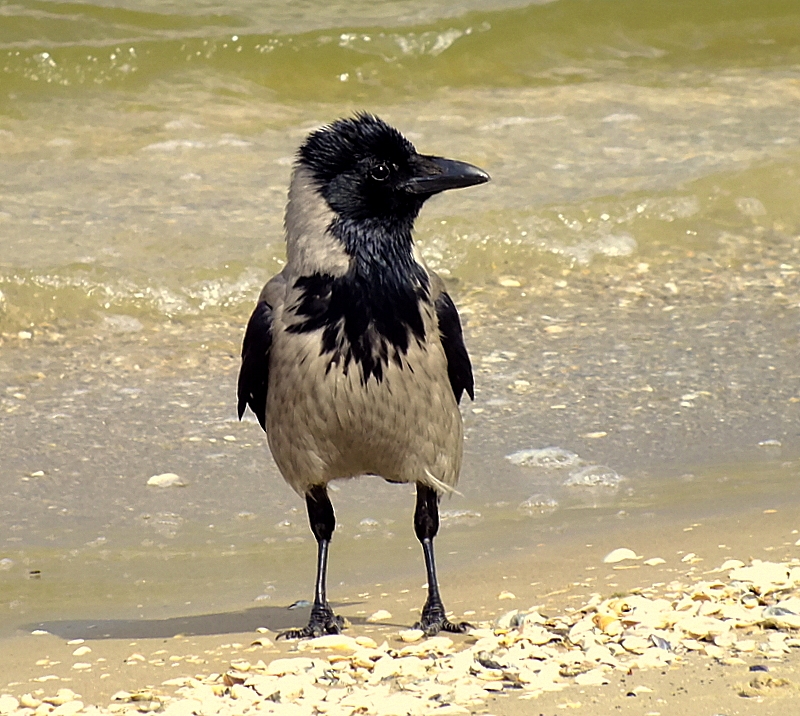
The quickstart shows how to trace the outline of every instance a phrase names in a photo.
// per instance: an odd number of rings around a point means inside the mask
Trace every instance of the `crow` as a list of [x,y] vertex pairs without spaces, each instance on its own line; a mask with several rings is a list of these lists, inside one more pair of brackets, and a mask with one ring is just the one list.
[[427,268],[412,236],[414,222],[424,202],[439,192],[488,182],[489,174],[471,164],[419,153],[400,132],[374,115],[362,113],[335,121],[311,133],[299,148],[292,174],[285,217],[287,260],[284,269],[264,286],[245,331],[238,385],[238,418],[249,405],[267,435],[269,447],[282,476],[306,502],[310,526],[318,544],[315,596],[307,627],[282,633],[284,638],[305,638],[341,632],[345,621],[334,613],[325,595],[328,551],[336,521],[326,484],[335,479],[375,474],[392,483],[416,483],[415,531],[424,551],[429,593],[417,626],[430,636],[441,631],[464,632],[470,625],[448,621],[437,583],[433,545],[439,526],[438,502],[443,494],[454,492],[462,457],[463,429],[458,404],[464,392],[474,399],[472,370],[457,310],[440,277]]

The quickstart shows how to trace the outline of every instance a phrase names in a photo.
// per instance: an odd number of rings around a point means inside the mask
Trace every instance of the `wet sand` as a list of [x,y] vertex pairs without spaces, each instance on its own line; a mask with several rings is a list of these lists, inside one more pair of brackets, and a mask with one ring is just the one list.
[[[674,522],[655,530],[644,521],[619,520],[585,542],[586,534],[551,535],[532,549],[514,551],[477,561],[474,567],[445,570],[441,577],[444,597],[454,616],[488,628],[510,610],[536,611],[549,620],[556,619],[609,597],[642,593],[658,597],[681,585],[725,578],[718,568],[728,560],[790,562],[800,557],[797,511],[775,508],[756,507],[700,522]],[[116,692],[148,689],[166,704],[179,688],[180,677],[212,678],[243,665],[296,657],[328,658],[326,650],[310,652],[296,642],[275,641],[275,631],[304,623],[308,609],[289,610],[285,604],[233,612],[150,620],[64,621],[38,625],[50,633],[34,635],[28,629],[0,642],[0,693],[43,699],[64,687],[79,695],[85,711],[91,706],[131,713],[149,705],[111,701]],[[739,640],[755,640],[754,650],[721,652],[714,658],[697,649],[672,644],[677,658],[656,668],[609,668],[606,685],[582,685],[570,676],[564,689],[526,701],[523,690],[504,688],[468,705],[471,712],[496,714],[563,713],[565,709],[594,714],[785,714],[800,688],[800,642],[795,629],[755,626],[736,630]],[[419,581],[377,583],[372,590],[337,596],[336,609],[349,620],[348,637],[367,637],[398,650],[406,646],[397,636],[414,623],[426,593]],[[771,633],[786,632],[789,645],[781,654],[765,651]],[[642,558],[605,564],[604,557],[616,548],[627,547]],[[474,637],[453,636],[453,651],[465,650],[475,643]],[[371,624],[366,617],[382,609],[393,616]],[[391,693],[400,692],[400,686],[389,678]],[[645,561],[658,557],[665,562],[648,566]],[[252,644],[267,636],[266,646]],[[781,592],[780,599],[800,595]],[[438,542],[447,547],[447,533]],[[699,638],[701,647],[712,642]]]

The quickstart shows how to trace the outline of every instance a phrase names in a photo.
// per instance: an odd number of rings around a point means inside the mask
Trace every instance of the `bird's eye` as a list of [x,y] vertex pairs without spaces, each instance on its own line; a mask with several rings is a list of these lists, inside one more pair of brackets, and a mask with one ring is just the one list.
[[384,163],[382,163],[377,165],[372,168],[370,173],[372,178],[376,181],[385,181],[389,177],[390,173],[390,168]]

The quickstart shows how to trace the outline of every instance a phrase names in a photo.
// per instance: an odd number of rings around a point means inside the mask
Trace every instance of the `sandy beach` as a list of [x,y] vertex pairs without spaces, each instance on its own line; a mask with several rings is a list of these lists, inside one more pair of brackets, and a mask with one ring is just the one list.
[[[245,716],[400,716],[422,714],[705,716],[786,715],[800,710],[800,370],[797,358],[800,320],[800,66],[798,1],[520,0],[225,0],[82,0],[76,3],[17,0],[0,10],[0,716]],[[329,565],[328,598],[350,624],[340,638],[301,643],[277,641],[278,632],[307,623],[317,551],[302,501],[282,480],[254,415],[237,416],[236,390],[243,333],[261,287],[286,264],[283,219],[295,151],[321,125],[366,109],[399,128],[421,152],[468,161],[492,175],[487,185],[430,199],[417,219],[415,242],[458,306],[475,377],[475,402],[463,400],[464,454],[457,494],[442,501],[436,557],[444,605],[475,631],[423,639],[411,631],[426,597],[424,559],[413,531],[414,489],[371,477],[330,485],[337,522]]]
[[800,685],[800,617],[790,608],[800,603],[800,541],[795,514],[783,513],[779,505],[698,523],[670,525],[656,534],[641,523],[599,533],[591,544],[570,544],[555,538],[531,553],[516,552],[479,569],[446,572],[442,580],[447,604],[457,618],[469,619],[477,628],[470,634],[422,639],[409,630],[424,593],[422,584],[384,583],[365,593],[344,595],[335,606],[350,622],[343,636],[302,642],[275,641],[276,631],[304,623],[308,609],[287,610],[286,606],[255,607],[246,611],[160,620],[54,623],[0,642],[2,673],[0,712],[16,716],[159,712],[172,715],[199,713],[356,714],[479,713],[500,714],[559,713],[696,715],[780,714],[797,702]]

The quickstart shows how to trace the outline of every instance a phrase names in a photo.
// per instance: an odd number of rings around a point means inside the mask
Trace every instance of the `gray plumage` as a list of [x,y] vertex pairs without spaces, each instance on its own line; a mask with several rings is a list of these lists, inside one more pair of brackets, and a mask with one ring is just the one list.
[[327,549],[335,522],[325,486],[332,480],[372,474],[397,483],[416,483],[418,492],[415,526],[424,549],[432,589],[421,623],[429,634],[442,629],[464,630],[446,620],[436,584],[432,541],[438,527],[438,498],[455,487],[461,466],[463,432],[458,403],[464,390],[472,397],[472,374],[456,310],[439,277],[426,266],[411,236],[414,219],[425,200],[439,191],[486,182],[489,176],[471,165],[419,154],[399,132],[369,114],[339,121],[312,133],[301,148],[292,174],[285,220],[287,260],[284,270],[265,285],[245,335],[239,385],[239,415],[249,405],[266,431],[270,448],[283,477],[307,502],[311,526],[320,546],[316,598],[308,628],[287,632],[296,638],[340,631],[341,621],[328,606],[325,591]]

